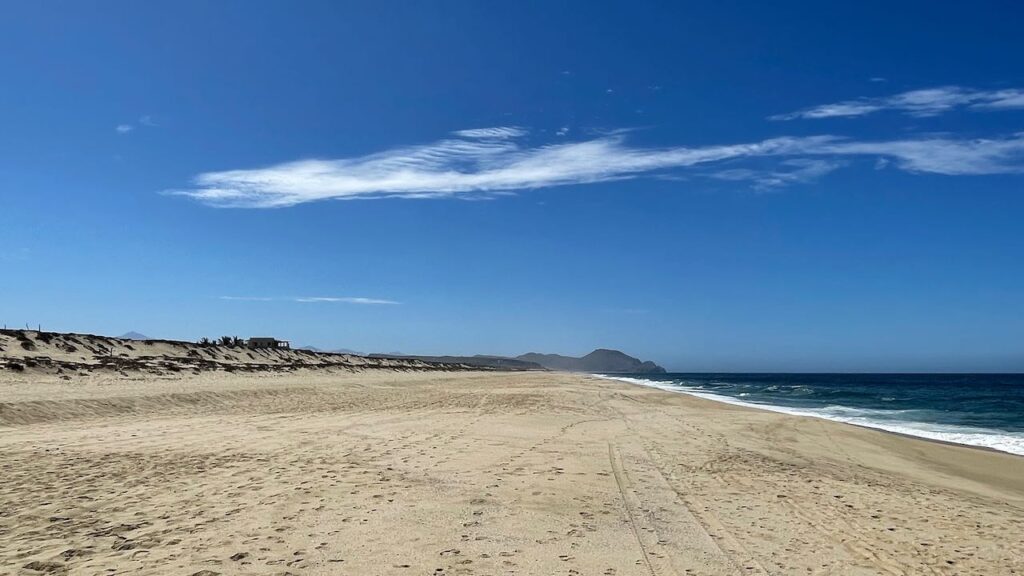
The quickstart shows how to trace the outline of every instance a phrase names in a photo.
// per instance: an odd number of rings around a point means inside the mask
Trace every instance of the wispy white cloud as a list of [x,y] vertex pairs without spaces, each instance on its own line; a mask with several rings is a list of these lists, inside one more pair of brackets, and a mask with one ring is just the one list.
[[789,113],[772,116],[772,120],[813,119],[844,117],[858,117],[886,110],[898,111],[917,117],[935,116],[959,108],[982,110],[993,110],[1019,108],[1024,108],[1024,89],[979,90],[955,86],[944,86],[910,91],[879,98],[862,98],[817,106]]
[[504,139],[521,137],[526,135],[527,131],[519,127],[493,127],[491,128],[467,129],[454,132],[455,135],[465,138],[486,139]]
[[137,124],[127,123],[120,124],[115,127],[115,131],[120,134],[128,134],[140,127],[145,128],[157,127],[158,125],[151,115],[144,115],[138,118]]
[[313,297],[274,297],[252,296],[220,296],[219,299],[233,301],[245,301],[264,302],[279,301],[303,303],[342,303],[366,305],[397,305],[401,302],[383,299],[359,297],[325,297],[321,296]]
[[[859,156],[890,159],[896,167],[909,171],[954,175],[1020,173],[1024,167],[1024,133],[1002,138],[964,140],[948,136],[927,136],[885,141],[858,141],[829,135],[773,138],[757,142],[697,147],[646,148],[628,145],[626,132],[611,133],[586,140],[529,146],[518,141],[526,131],[517,127],[461,131],[459,136],[420,146],[400,148],[360,157],[329,160],[302,160],[261,168],[202,173],[195,178],[194,187],[166,193],[188,196],[211,206],[257,208],[284,207],[312,201],[384,198],[478,198],[518,190],[609,181],[646,176],[678,175],[681,170],[729,160],[778,157],[781,169],[759,174],[763,187],[805,182],[838,168],[842,157]],[[758,180],[758,174],[733,172],[731,179]]]
[[723,180],[740,181],[749,181],[753,183],[755,189],[762,190],[776,189],[793,184],[811,182],[843,166],[845,162],[837,160],[809,158],[796,158],[781,162],[778,169],[762,170],[743,168],[728,169],[713,173],[712,177]]
[[992,93],[995,97],[985,102],[976,103],[975,107],[997,110],[998,109],[1009,109],[1024,108],[1024,90],[1016,89],[1009,89]]
[[1024,133],[1018,133],[1009,137],[964,140],[938,136],[925,138],[887,141],[838,141],[824,144],[816,150],[817,154],[854,155],[874,156],[893,160],[899,168],[912,172],[951,175],[1024,174]]
[[401,303],[391,300],[370,298],[358,297],[302,297],[293,299],[297,302],[310,303],[326,302],[329,303],[344,303],[370,305],[396,305]]

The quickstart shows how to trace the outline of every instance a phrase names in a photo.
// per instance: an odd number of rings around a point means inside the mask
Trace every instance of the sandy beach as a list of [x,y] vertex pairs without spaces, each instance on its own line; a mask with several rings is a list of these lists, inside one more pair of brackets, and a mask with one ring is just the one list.
[[347,373],[310,369],[288,374],[201,374],[73,379],[6,374],[0,381],[0,574],[435,574],[685,575],[690,574],[1024,574],[1024,457],[924,441],[825,421],[752,410],[612,381],[559,373],[399,372],[381,369]]

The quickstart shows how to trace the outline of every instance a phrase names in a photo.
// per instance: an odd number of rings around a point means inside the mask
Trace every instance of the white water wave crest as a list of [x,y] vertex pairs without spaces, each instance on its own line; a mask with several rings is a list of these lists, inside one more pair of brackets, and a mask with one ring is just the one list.
[[713,401],[793,415],[818,418],[866,427],[933,440],[986,448],[1024,456],[1024,434],[992,429],[936,423],[909,419],[895,419],[901,415],[905,418],[924,411],[917,410],[893,410],[863,409],[835,405],[818,408],[796,408],[748,401],[695,389],[674,383],[626,377],[594,375],[599,378],[621,381],[677,393],[681,393]]

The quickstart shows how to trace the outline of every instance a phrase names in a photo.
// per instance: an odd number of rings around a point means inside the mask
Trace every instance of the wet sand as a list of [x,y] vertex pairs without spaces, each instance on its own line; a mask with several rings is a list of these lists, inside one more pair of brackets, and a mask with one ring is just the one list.
[[820,420],[747,409],[612,381],[554,373],[395,372],[381,369],[352,373],[302,368],[294,373],[107,376],[69,380],[26,373],[0,375],[0,574],[435,574],[568,574],[591,575],[790,574],[1024,574],[1024,457],[936,443]]

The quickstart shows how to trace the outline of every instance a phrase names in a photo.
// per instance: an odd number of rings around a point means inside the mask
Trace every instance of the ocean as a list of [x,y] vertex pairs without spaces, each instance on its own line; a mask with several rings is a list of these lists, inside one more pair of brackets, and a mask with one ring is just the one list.
[[654,375],[609,375],[605,377],[692,395],[707,399],[790,414],[827,419],[931,439],[989,448],[1024,456],[1024,374],[749,374],[671,373]]

